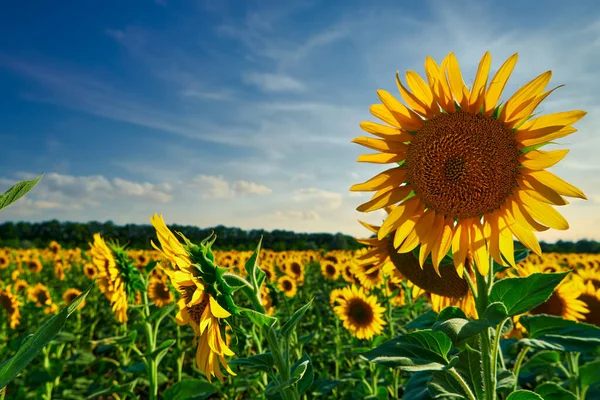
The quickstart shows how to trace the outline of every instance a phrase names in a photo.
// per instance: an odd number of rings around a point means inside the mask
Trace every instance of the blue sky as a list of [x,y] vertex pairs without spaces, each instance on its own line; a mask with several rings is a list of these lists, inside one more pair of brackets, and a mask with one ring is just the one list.
[[590,198],[559,209],[571,223],[571,230],[539,233],[541,240],[600,238],[600,163],[598,159],[600,115],[600,10],[594,0],[569,3],[562,1],[533,2],[419,1],[324,1],[296,2],[266,1],[110,1],[13,3],[0,17],[0,190],[23,178],[46,172],[45,178],[32,193],[0,214],[0,220],[112,220],[116,223],[146,223],[153,212],[163,213],[168,223],[194,224],[204,227],[220,224],[245,228],[286,229],[308,232],[341,232],[361,236],[367,233],[356,220],[381,221],[381,213],[361,214],[354,209],[367,198],[348,192],[351,185],[365,180],[383,168],[354,162],[362,149],[349,141],[360,134],[359,122],[372,119],[367,108],[377,102],[376,89],[395,91],[394,72],[414,70],[422,74],[425,57],[430,55],[439,61],[452,50],[458,56],[466,82],[471,83],[480,58],[486,50],[491,50],[494,72],[512,53],[519,52],[519,61],[504,94],[508,95],[541,72],[553,69],[552,85],[566,84],[547,99],[540,110],[546,113],[579,109],[589,112],[574,135],[561,140],[557,148],[571,148],[570,154],[552,171],[581,188]]

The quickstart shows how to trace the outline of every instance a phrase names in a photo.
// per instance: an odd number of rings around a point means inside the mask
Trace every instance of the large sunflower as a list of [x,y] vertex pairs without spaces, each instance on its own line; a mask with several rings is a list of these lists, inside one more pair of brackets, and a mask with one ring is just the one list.
[[342,290],[341,296],[336,299],[339,305],[335,306],[334,310],[337,315],[343,322],[344,327],[350,331],[352,335],[359,339],[370,339],[374,336],[380,334],[383,330],[383,325],[386,324],[382,317],[386,309],[379,304],[375,295],[367,296],[362,288],[358,288],[354,285],[351,287],[347,287]]
[[586,114],[582,111],[562,112],[533,118],[534,109],[554,90],[544,91],[551,77],[551,71],[543,73],[521,88],[503,104],[498,104],[503,90],[517,60],[516,53],[503,64],[488,84],[491,58],[487,51],[481,60],[472,88],[468,89],[464,84],[456,57],[451,52],[443,61],[440,67],[430,56],[425,61],[426,83],[416,72],[406,72],[407,89],[396,74],[398,89],[408,108],[386,91],[377,91],[382,104],[371,105],[371,113],[385,123],[362,122],[361,128],[379,138],[357,137],[354,142],[379,152],[360,156],[357,161],[380,164],[399,163],[396,167],[386,170],[367,181],[353,186],[352,191],[376,191],[371,200],[358,207],[359,211],[371,211],[397,204],[385,220],[378,233],[379,240],[392,233],[394,245],[400,253],[410,252],[420,245],[421,265],[431,252],[436,270],[442,257],[452,248],[454,263],[459,275],[463,273],[467,253],[471,252],[479,272],[485,275],[489,269],[488,251],[498,263],[514,265],[513,236],[537,254],[541,254],[541,248],[532,231],[543,231],[549,228],[568,229],[568,222],[551,206],[568,204],[562,196],[585,198],[583,192],[544,169],[556,164],[569,150],[541,151],[538,147],[577,131],[571,126]]

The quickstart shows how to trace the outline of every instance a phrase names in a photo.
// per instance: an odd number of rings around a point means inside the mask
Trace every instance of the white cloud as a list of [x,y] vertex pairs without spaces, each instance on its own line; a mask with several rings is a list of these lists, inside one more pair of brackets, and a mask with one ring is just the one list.
[[192,179],[191,183],[193,187],[201,192],[201,197],[207,199],[217,199],[232,198],[247,195],[256,195],[260,196],[269,194],[273,191],[268,187],[257,183],[240,180],[231,183],[221,176],[199,175]]
[[342,203],[342,194],[324,190],[315,188],[304,188],[293,191],[292,200],[299,202],[311,203],[320,209],[331,210],[339,209]]
[[319,220],[320,216],[317,211],[313,210],[307,211],[289,210],[291,211],[276,211],[270,215],[279,221],[284,221],[305,220]]
[[266,92],[301,92],[306,90],[306,87],[303,83],[296,79],[287,75],[282,74],[264,73],[248,73],[243,75],[244,82],[253,85]]

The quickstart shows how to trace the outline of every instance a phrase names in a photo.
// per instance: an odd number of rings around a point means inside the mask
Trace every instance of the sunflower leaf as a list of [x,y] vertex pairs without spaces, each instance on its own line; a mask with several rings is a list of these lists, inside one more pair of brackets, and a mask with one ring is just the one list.
[[563,388],[556,383],[552,382],[547,382],[540,385],[535,388],[535,393],[539,394],[545,400],[577,400],[577,396],[571,392]]
[[376,348],[361,355],[364,358],[375,363],[407,371],[440,371],[449,368],[452,364],[447,357],[452,346],[452,342],[446,334],[440,331],[428,330],[424,330],[405,334],[384,343]]
[[578,322],[563,319],[559,317],[547,315],[525,315],[518,319],[528,332],[528,337],[520,341],[530,347],[567,352],[576,352],[587,353],[596,350],[600,345],[600,328],[594,325]]
[[29,192],[40,180],[44,175],[43,174],[32,180],[28,180],[20,182],[14,185],[10,188],[4,193],[0,195],[0,209],[4,208],[11,204]]
[[195,379],[187,379],[176,383],[169,387],[163,394],[163,399],[178,400],[202,400],[210,398],[214,394],[218,392],[218,389],[213,385],[203,380]]
[[260,277],[260,273],[265,274],[260,269],[258,265],[258,258],[261,248],[263,237],[262,239],[262,235],[255,250],[251,256],[247,261],[245,265],[246,271],[251,283],[256,291],[260,287],[258,283]]
[[579,371],[579,375],[580,383],[583,388],[591,386],[600,383],[600,360],[596,360],[589,362],[580,367]]
[[48,319],[34,334],[29,336],[23,343],[15,355],[9,360],[1,364],[0,371],[0,388],[5,387],[17,374],[21,372],[50,341],[54,339],[64,326],[68,317],[72,314],[83,301],[95,284],[95,281],[83,292],[72,301],[67,307],[63,309],[57,314]]
[[556,288],[569,272],[561,273],[535,273],[527,277],[507,278],[494,283],[490,295],[490,302],[500,302],[505,306],[509,316],[513,316],[527,312],[542,304],[548,300]]
[[238,365],[247,366],[257,370],[263,371],[268,373],[272,371],[273,367],[275,364],[274,360],[270,352],[255,355],[245,358],[237,358],[230,361],[229,362],[230,365]]
[[517,390],[509,395],[506,400],[544,400],[544,398],[540,396],[540,395],[530,391],[524,390]]
[[261,327],[271,327],[276,321],[277,323],[277,318],[268,316],[268,315],[255,311],[251,309],[244,308],[240,308],[240,313],[244,316],[251,320],[252,323]]
[[312,298],[307,304],[295,311],[288,321],[284,324],[280,331],[280,335],[285,338],[288,337],[292,333],[296,326],[304,316],[306,312],[313,302]]

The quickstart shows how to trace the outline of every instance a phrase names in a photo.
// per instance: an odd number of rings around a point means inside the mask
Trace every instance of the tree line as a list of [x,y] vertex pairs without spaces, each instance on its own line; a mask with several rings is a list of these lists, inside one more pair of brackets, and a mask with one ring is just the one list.
[[[6,222],[0,225],[0,247],[22,248],[45,247],[54,239],[66,248],[78,248],[87,249],[94,233],[99,232],[103,237],[113,239],[134,249],[151,249],[150,240],[157,241],[154,228],[150,225],[130,224],[119,226],[110,221],[102,223],[95,221],[85,223],[52,221],[38,223],[20,222]],[[241,251],[254,249],[262,236],[262,248],[278,251],[293,250],[354,250],[363,247],[353,237],[339,233],[334,234],[324,233],[299,233],[283,230],[268,231],[260,229],[248,230],[220,225],[213,228],[201,228],[193,226],[169,225],[172,230],[181,232],[193,242],[198,242],[206,238],[213,232],[218,236],[214,245],[214,249],[227,250],[235,249]],[[540,242],[543,252],[572,253],[600,253],[600,242],[584,239],[575,242],[560,240],[554,243]]]

